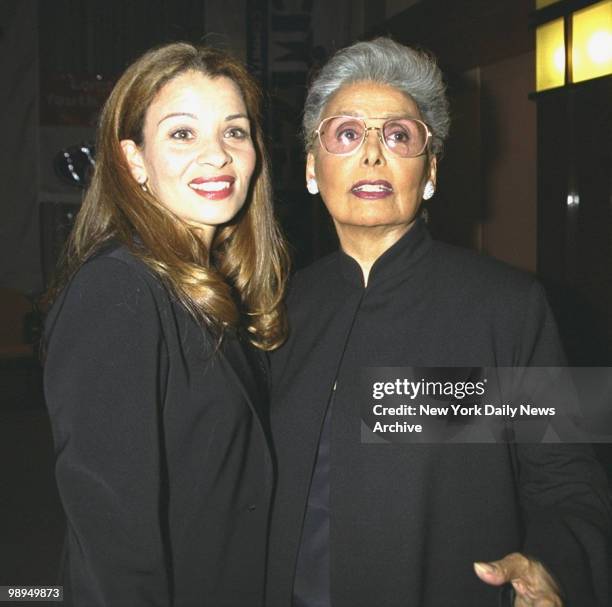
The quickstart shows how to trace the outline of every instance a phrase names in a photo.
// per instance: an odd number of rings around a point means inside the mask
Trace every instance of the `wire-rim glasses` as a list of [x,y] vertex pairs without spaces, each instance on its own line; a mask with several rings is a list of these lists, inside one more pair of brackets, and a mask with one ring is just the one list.
[[329,116],[323,120],[315,132],[321,145],[328,153],[339,156],[347,156],[355,153],[361,148],[370,130],[376,130],[379,138],[386,150],[393,154],[403,158],[410,158],[419,156],[425,153],[432,134],[426,123],[419,119],[408,116],[404,116],[389,118],[368,118],[367,120],[385,120],[381,127],[367,126],[365,118],[345,115]]

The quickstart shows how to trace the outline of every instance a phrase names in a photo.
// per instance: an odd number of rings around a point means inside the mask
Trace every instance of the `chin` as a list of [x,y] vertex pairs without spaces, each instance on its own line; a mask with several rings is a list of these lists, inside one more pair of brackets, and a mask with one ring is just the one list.
[[230,209],[215,209],[211,212],[194,214],[190,219],[191,222],[211,226],[219,226],[229,222],[240,212],[240,208],[232,208]]
[[344,223],[358,227],[378,227],[388,225],[393,225],[404,222],[400,221],[398,217],[386,216],[382,214],[373,214],[357,217],[349,218],[349,220]]

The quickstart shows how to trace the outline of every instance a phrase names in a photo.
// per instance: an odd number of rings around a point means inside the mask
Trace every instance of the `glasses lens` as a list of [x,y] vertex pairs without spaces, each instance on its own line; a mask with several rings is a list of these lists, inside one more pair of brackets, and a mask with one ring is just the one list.
[[424,124],[418,121],[405,118],[407,119],[395,119],[387,121],[383,127],[383,134],[387,147],[393,152],[399,156],[404,157],[412,157],[420,155],[424,151],[427,141],[427,130]]
[[325,120],[322,124],[320,130],[320,135],[321,141],[326,150],[333,154],[348,154],[355,150],[360,144],[363,138],[365,130],[364,124],[361,119],[343,116],[338,116]]

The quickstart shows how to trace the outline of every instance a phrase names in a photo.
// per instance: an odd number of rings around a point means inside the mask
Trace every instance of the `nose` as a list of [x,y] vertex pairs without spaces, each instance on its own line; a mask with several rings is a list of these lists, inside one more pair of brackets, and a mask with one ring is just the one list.
[[[380,129],[376,127],[367,127],[365,134],[365,138],[363,143],[362,160],[362,164],[369,166],[377,166],[386,164],[383,147],[382,135]],[[371,136],[371,131],[376,131]]]
[[200,165],[205,165],[207,164],[216,168],[221,168],[232,162],[232,157],[224,145],[223,142],[215,138],[210,138],[201,144],[196,161]]

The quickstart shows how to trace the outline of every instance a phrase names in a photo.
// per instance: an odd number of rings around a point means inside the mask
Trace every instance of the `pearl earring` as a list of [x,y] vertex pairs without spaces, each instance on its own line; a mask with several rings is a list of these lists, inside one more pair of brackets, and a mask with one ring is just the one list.
[[424,189],[423,196],[422,196],[424,200],[428,200],[432,198],[435,192],[435,187],[432,181],[428,180],[426,184]]
[[311,178],[307,180],[307,186],[306,186],[309,193],[313,195],[317,194],[319,191],[318,185],[316,180],[317,179]]
[[144,180],[140,181],[139,182],[140,188],[141,188],[143,192],[148,192],[147,182],[148,180],[145,176]]

